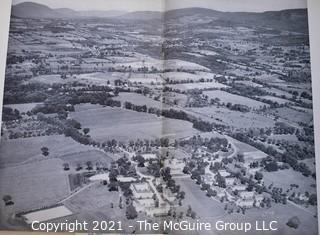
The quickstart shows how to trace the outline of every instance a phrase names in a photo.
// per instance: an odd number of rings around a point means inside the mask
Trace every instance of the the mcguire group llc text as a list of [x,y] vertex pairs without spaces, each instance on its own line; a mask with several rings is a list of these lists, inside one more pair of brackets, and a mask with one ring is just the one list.
[[56,223],[34,221],[31,225],[32,230],[37,231],[55,232],[64,231],[72,232],[79,231],[95,231],[100,232],[125,231],[129,229],[135,229],[136,232],[179,231],[210,231],[214,230],[219,231],[237,231],[241,232],[256,231],[278,231],[278,221],[264,221],[242,222],[227,222],[220,220],[213,222],[202,222],[198,220],[192,222],[184,220],[178,222],[167,220],[159,222],[150,222],[147,220],[137,220],[135,226],[129,225],[126,228],[121,221],[92,221],[89,223],[85,221],[78,221],[78,220],[70,222],[66,220],[66,222]]

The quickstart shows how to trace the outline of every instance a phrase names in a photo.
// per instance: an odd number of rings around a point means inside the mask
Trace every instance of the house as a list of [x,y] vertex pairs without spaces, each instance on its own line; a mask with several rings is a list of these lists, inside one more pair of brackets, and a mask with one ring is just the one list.
[[254,201],[253,199],[243,200],[239,199],[236,201],[236,205],[242,208],[252,208],[254,205]]
[[119,175],[118,177],[117,175],[117,181],[126,183],[127,182],[133,182],[137,181],[137,179],[133,177],[127,177]]
[[241,191],[243,192],[239,192],[239,195],[242,200],[253,200],[255,193],[256,192],[248,191]]
[[249,168],[248,167],[247,172],[249,175],[253,175],[253,177],[256,173],[257,172],[261,171],[262,168],[260,167],[256,168]]
[[158,217],[161,216],[167,216],[170,209],[170,205],[167,203],[162,203],[162,204],[158,206],[160,207],[149,207],[145,208],[145,211],[148,216]]
[[169,167],[170,168],[170,172],[172,176],[182,175],[183,173],[183,168],[185,167],[185,163],[182,161],[176,159],[170,160],[166,159],[164,162],[164,165]]
[[147,199],[135,199],[133,202],[133,206],[136,208],[137,212],[141,212],[145,211],[145,208],[148,207],[153,207],[155,206],[155,202],[154,199],[150,198],[145,198]]
[[225,170],[219,170],[218,172],[222,177],[226,177],[230,176],[230,173]]
[[176,200],[176,195],[173,193],[172,193],[170,189],[166,188],[164,188],[163,191],[162,196],[163,194],[164,199],[168,200],[170,202],[174,202],[172,201]]
[[206,184],[212,185],[215,181],[214,176],[211,174],[206,174],[202,176],[200,177],[202,177],[202,181]]
[[256,206],[260,206],[261,202],[263,201],[264,197],[262,194],[257,194],[255,197]]
[[157,155],[155,154],[147,153],[149,154],[142,154],[142,156],[146,161],[151,160],[156,160],[157,159]]
[[147,182],[142,182],[140,183],[134,183],[130,185],[130,188],[132,191],[134,198],[139,199],[141,199],[152,198],[154,193],[153,192],[150,186]]
[[220,188],[216,190],[217,192],[217,197],[220,199],[226,197],[226,193],[224,189],[220,189]]
[[232,186],[232,190],[235,191],[237,190],[238,192],[243,191],[245,191],[247,187],[246,185],[241,184],[239,185],[234,185]]
[[235,177],[226,177],[225,180],[226,186],[231,186],[236,184],[237,180]]

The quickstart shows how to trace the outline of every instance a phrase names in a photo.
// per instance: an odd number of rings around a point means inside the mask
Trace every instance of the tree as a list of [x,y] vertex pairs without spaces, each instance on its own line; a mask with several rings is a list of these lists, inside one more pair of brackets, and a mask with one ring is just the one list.
[[4,197],[3,195],[3,200],[6,206],[13,205],[14,204],[12,200],[12,197],[9,195],[5,195]]
[[300,223],[300,221],[298,217],[297,216],[293,216],[295,217],[290,218],[287,223],[288,226],[296,229],[299,227]]
[[84,128],[83,131],[83,132],[86,136],[90,131],[90,129],[88,128]]
[[311,194],[309,197],[309,198],[308,202],[312,205],[316,205],[317,203],[317,198],[316,194]]
[[70,170],[70,168],[68,163],[64,163],[63,166],[65,171],[66,171]]
[[42,155],[46,157],[47,156],[49,155],[49,149],[46,147],[42,147],[41,149]]
[[263,176],[264,175],[260,172],[256,172],[255,175],[255,179],[259,181],[262,180]]
[[134,206],[132,204],[128,206],[126,210],[126,215],[127,219],[133,219],[137,218],[138,214]]

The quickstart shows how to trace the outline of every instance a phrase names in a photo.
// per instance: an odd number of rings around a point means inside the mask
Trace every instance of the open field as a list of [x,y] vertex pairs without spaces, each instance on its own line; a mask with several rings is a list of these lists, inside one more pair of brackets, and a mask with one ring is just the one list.
[[[110,192],[107,186],[97,183],[95,183],[71,198],[64,202],[64,205],[68,207],[74,214],[66,219],[70,221],[95,221],[93,220],[102,221],[107,221],[111,220],[116,221],[121,221],[123,228],[128,228],[128,225],[132,225],[135,227],[136,223],[135,220],[128,220],[125,216],[126,210],[124,197],[123,200],[123,209],[119,209],[119,200],[120,196],[119,192]],[[63,222],[65,218],[64,219],[59,219],[53,220],[50,222]],[[142,214],[139,214],[139,219],[146,217]],[[111,208],[111,203],[113,203],[113,208]]]
[[[90,150],[92,147],[82,145],[76,142],[69,137],[65,137],[61,135],[54,135],[50,136],[46,136],[15,139],[11,140],[2,140],[0,147],[0,166],[6,166],[14,164],[23,163],[23,162],[47,158],[50,157],[58,157],[65,154],[71,154],[83,151]],[[45,157],[42,155],[41,148],[46,146],[49,150],[49,156]],[[16,151],[12,151],[13,148]]]
[[297,110],[285,107],[283,108],[279,108],[270,110],[269,112],[289,122],[293,122],[297,123],[302,122],[308,124],[312,123],[313,117],[312,113],[308,112],[298,111]]
[[199,82],[195,83],[188,83],[182,84],[166,85],[174,89],[187,90],[198,89],[202,90],[212,88],[220,89],[221,88],[226,88],[227,86],[223,84],[216,82]]
[[218,98],[219,99],[221,103],[225,103],[225,104],[229,103],[234,104],[238,104],[245,105],[252,108],[260,108],[264,106],[268,107],[269,105],[262,102],[258,101],[242,96],[236,95],[223,91],[217,90],[213,90],[215,91],[207,91],[203,92],[203,94],[208,96],[209,100],[212,99]]
[[292,102],[288,100],[273,96],[259,96],[259,98],[265,99],[273,102],[277,102],[279,104],[283,104],[288,103],[292,104]]
[[280,170],[276,172],[263,172],[264,177],[263,178],[265,185],[269,186],[272,182],[275,187],[281,187],[285,191],[290,188],[290,184],[296,184],[300,186],[298,187],[300,188],[292,190],[297,193],[299,192],[303,194],[307,191],[310,193],[315,193],[316,191],[315,187],[311,186],[317,182],[310,176],[308,177],[303,176],[300,172],[295,171],[292,169],[287,169],[285,170]]
[[174,81],[178,81],[191,80],[195,82],[199,81],[200,79],[204,79],[205,81],[208,79],[213,79],[215,74],[207,72],[198,72],[194,73],[180,72],[167,72],[162,74],[164,79],[168,79]]
[[145,105],[148,107],[152,107],[159,108],[159,109],[166,105],[160,102],[155,100],[152,98],[147,97],[141,94],[135,93],[120,92],[118,96],[113,99],[121,101],[122,104],[126,101],[130,102],[136,105]]
[[258,114],[252,113],[243,113],[227,109],[222,107],[210,106],[211,107],[195,108],[189,108],[186,110],[190,110],[194,113],[196,113],[201,116],[207,117],[207,119],[215,122],[222,123],[231,127],[238,128],[254,128],[273,127],[275,123],[272,119]]
[[79,111],[71,113],[71,118],[73,118],[80,122],[82,126],[90,128],[90,134],[95,140],[105,141],[109,139],[115,139],[119,141],[127,141],[132,139],[136,139],[168,137],[182,137],[191,135],[198,132],[192,128],[192,124],[189,122],[179,120],[160,117],[150,114],[117,108],[103,107]]
[[18,166],[5,168],[6,169],[0,169],[0,198],[7,194],[12,196],[14,203],[15,211],[18,212],[26,211],[54,205],[57,202],[70,194],[68,178],[62,167],[62,161],[58,159],[48,159]]
[[97,163],[101,163],[104,167],[105,165],[109,167],[112,161],[117,159],[110,154],[110,155],[108,155],[102,151],[94,150],[88,150],[86,151],[80,152],[61,155],[60,154],[59,158],[70,165],[70,167],[75,168],[76,168],[78,163],[79,164],[83,166],[81,167],[85,167],[86,162],[91,161],[94,167],[96,162]]
[[[309,212],[290,204],[285,205],[279,204],[273,204],[271,209],[255,209],[247,210],[245,214],[240,213],[226,214],[219,219],[225,222],[250,222],[254,227],[257,220],[261,225],[262,221],[266,221],[266,225],[271,221],[277,221],[277,231],[257,231],[253,229],[244,233],[244,231],[217,231],[216,234],[221,235],[237,235],[241,234],[254,235],[261,234],[268,235],[266,234],[275,235],[293,235],[310,234],[315,235],[318,233],[317,222],[317,218],[314,217],[314,213]],[[297,216],[301,222],[301,223],[298,229],[290,228],[286,224],[291,217]]]
[[205,192],[201,190],[199,185],[196,184],[193,180],[189,178],[185,178],[181,179],[177,178],[176,180],[175,178],[176,183],[181,186],[181,190],[185,192],[186,194],[185,199],[183,200],[183,204],[187,209],[188,205],[191,205],[192,209],[196,212],[197,216],[201,218],[202,219],[213,219],[218,218],[224,214],[225,213],[223,204],[213,199],[206,196],[206,192]]

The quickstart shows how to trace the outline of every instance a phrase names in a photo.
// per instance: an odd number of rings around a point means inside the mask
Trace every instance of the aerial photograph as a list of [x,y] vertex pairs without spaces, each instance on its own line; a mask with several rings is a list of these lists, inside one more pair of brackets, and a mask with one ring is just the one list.
[[[243,0],[241,4],[236,0],[121,0],[117,1],[87,0],[14,0],[12,5],[3,102],[0,149],[0,230],[30,231],[57,223],[56,231],[71,231],[67,223],[88,222],[88,229],[78,227],[77,232],[137,234],[141,233],[233,235],[237,234],[308,235],[318,234],[313,112],[307,0]],[[168,224],[156,230],[142,230],[137,221]],[[198,231],[195,226],[200,223],[212,223],[212,230]],[[240,226],[248,222],[256,228],[246,231]],[[180,229],[172,229],[173,224],[180,224]],[[188,232],[182,229],[188,221]],[[257,225],[266,229],[258,232]]]

